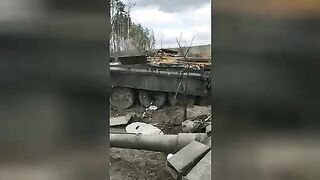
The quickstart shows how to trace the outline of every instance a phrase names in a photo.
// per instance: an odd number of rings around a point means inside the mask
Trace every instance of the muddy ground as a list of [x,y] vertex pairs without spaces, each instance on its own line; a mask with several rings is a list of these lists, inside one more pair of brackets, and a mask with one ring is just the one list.
[[[136,150],[127,149],[111,148],[110,151],[110,179],[113,180],[173,180],[170,174],[166,169],[166,154],[160,152],[156,152]],[[157,127],[161,129],[165,134],[177,134],[181,132],[181,123],[183,122],[184,108],[178,106],[170,107],[166,107],[153,111],[146,111],[146,109],[140,106],[136,106],[128,110],[122,111],[111,109],[111,117],[119,116],[134,112],[137,115],[131,119],[129,123],[136,122],[143,122],[152,124]],[[210,114],[210,107],[189,107],[187,112],[188,117],[195,117],[202,114]],[[110,130],[111,133],[116,132],[125,132],[125,126],[120,127],[112,128]]]

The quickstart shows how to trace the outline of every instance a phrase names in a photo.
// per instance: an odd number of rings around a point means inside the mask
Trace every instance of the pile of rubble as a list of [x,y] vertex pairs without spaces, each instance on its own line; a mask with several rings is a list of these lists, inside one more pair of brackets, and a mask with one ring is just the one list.
[[150,56],[148,59],[150,63],[150,65],[158,67],[178,67],[196,69],[200,69],[198,70],[205,69],[210,69],[211,67],[211,60],[210,58],[190,57],[186,58],[178,54],[178,53],[179,52],[168,49],[161,49],[157,51],[157,52],[154,56]]

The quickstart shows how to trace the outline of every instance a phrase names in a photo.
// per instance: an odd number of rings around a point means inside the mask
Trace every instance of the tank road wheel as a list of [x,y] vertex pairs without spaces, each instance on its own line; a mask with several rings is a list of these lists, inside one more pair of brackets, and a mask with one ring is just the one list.
[[177,95],[174,93],[170,93],[168,96],[168,101],[171,106],[175,106],[179,104],[180,104],[182,99],[181,100],[181,95],[177,94]]
[[[177,94],[175,97],[175,93],[170,93],[168,99],[169,102],[171,106],[182,105],[184,104],[184,96],[181,94]],[[196,100],[197,99],[193,96],[187,96],[186,98],[188,106],[189,105],[194,105]]]
[[110,98],[110,102],[112,106],[118,109],[127,109],[131,107],[134,103],[135,97],[134,91],[132,89],[128,88],[113,88],[111,94]]
[[139,91],[139,99],[141,103],[144,107],[151,107],[149,106],[154,105],[158,107],[159,108],[165,104],[166,100],[166,93],[162,92],[152,91],[148,91],[143,90]]

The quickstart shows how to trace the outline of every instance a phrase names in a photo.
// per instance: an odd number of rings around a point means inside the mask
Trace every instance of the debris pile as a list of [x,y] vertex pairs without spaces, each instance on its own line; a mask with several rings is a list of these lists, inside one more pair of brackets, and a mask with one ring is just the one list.
[[211,116],[208,116],[208,117],[204,119],[199,117],[195,119],[189,119],[183,122],[182,123],[182,132],[188,133],[199,132],[209,132],[211,127]]
[[158,67],[175,67],[188,68],[201,70],[202,69],[210,69],[211,67],[211,59],[209,58],[193,57],[188,57],[187,61],[185,58],[178,54],[178,52],[173,50],[167,49],[161,49],[157,51],[157,52],[154,56],[148,57],[148,59],[150,63],[150,65]]
[[[116,112],[112,114],[121,120],[126,118],[122,125],[116,126],[123,128],[123,132],[110,134],[110,140],[111,152],[116,153],[111,155],[112,162],[111,167],[117,166],[117,163],[126,162],[130,162],[131,165],[125,165],[125,168],[133,168],[137,158],[139,158],[139,164],[143,163],[145,166],[139,166],[140,169],[147,169],[144,171],[139,171],[140,175],[133,175],[138,178],[155,179],[172,179],[199,180],[201,179],[208,180],[212,177],[210,173],[211,163],[210,159],[211,153],[211,110],[210,106],[191,106],[187,108],[187,115],[188,119],[184,122],[182,116],[183,112],[183,108],[173,107],[156,110],[152,108],[148,109],[142,107],[134,112],[127,110],[126,115],[119,116],[123,112]],[[179,133],[173,134],[167,129],[163,131],[168,126],[180,127]],[[139,172],[131,170],[131,174],[125,175],[127,171],[123,170],[121,175],[123,179],[134,177],[131,175]],[[162,157],[156,161],[152,158],[148,158],[147,154],[152,154],[152,157],[157,156]],[[150,168],[157,171],[149,171]],[[149,165],[151,161],[154,165]],[[166,120],[167,117],[172,120]],[[130,157],[135,159],[128,159]]]

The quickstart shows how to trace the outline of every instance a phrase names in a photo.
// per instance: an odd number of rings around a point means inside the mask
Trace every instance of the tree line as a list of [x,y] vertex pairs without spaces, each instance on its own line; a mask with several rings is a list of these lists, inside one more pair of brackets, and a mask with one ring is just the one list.
[[150,29],[143,27],[140,23],[136,23],[132,21],[132,19],[130,15],[131,11],[135,4],[132,0],[127,0],[126,3],[121,0],[111,0],[111,26],[110,43],[110,47],[111,55],[115,56],[129,54],[138,54],[142,55],[147,53],[154,49],[155,45],[155,37],[154,32]]

